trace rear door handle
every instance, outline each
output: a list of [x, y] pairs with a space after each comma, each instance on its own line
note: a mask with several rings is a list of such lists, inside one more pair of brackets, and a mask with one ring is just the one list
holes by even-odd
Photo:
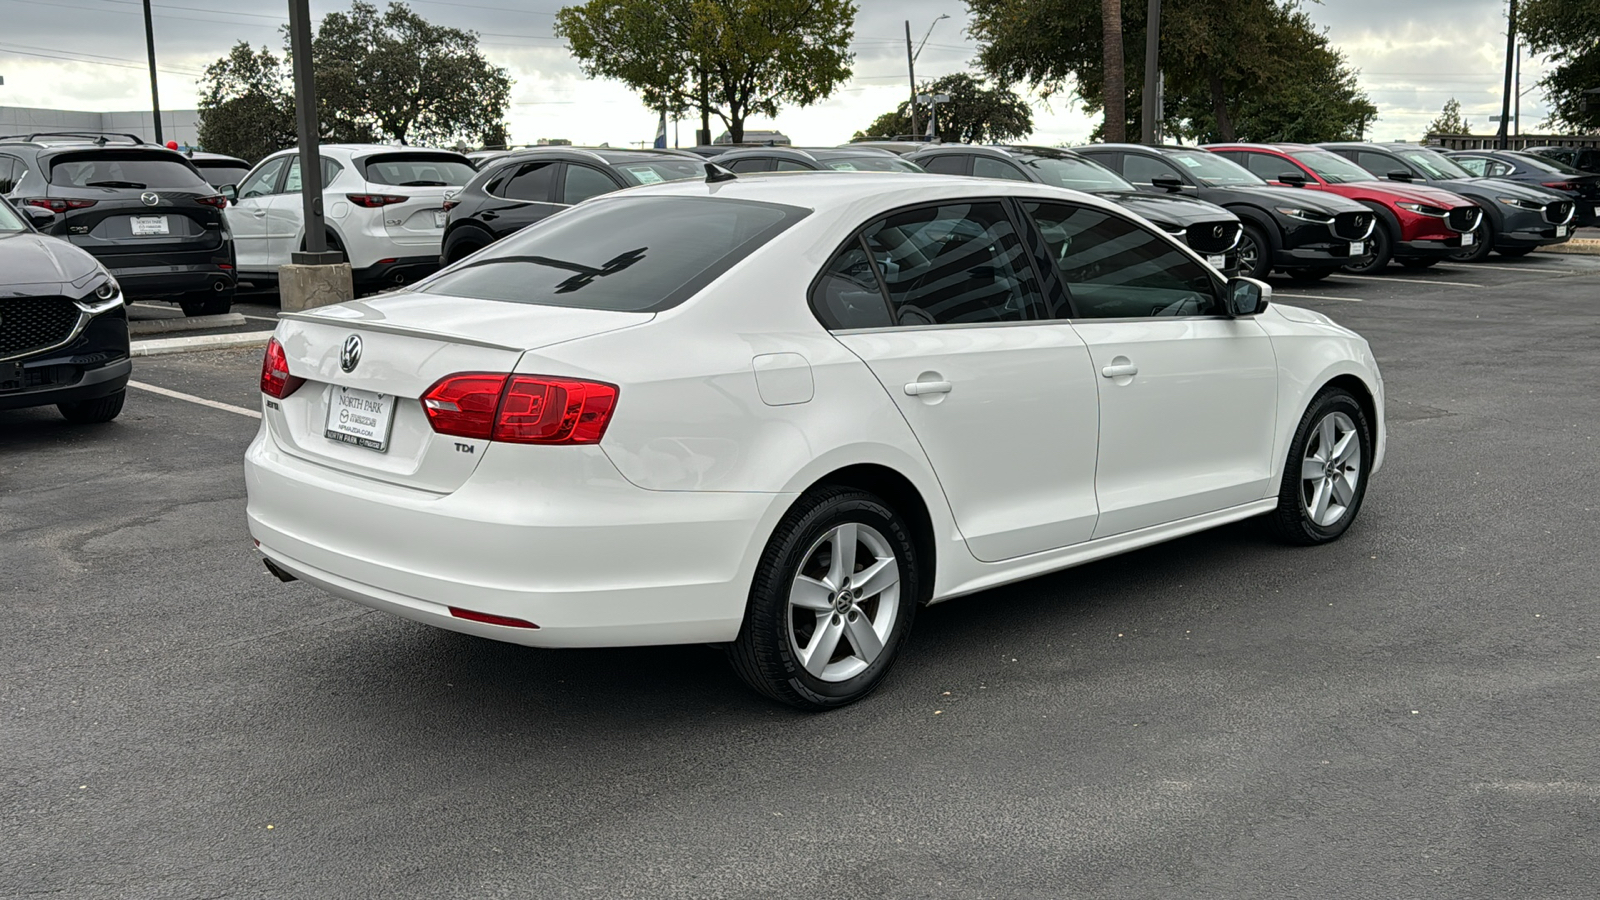
[[1108, 365], [1102, 369], [1102, 376], [1109, 378], [1114, 378], [1124, 376], [1132, 376], [1138, 374], [1138, 367], [1130, 363], [1128, 364], [1120, 364]]
[[916, 396], [925, 394], [948, 393], [952, 391], [952, 384], [947, 381], [920, 382], [905, 383], [904, 391], [907, 395]]

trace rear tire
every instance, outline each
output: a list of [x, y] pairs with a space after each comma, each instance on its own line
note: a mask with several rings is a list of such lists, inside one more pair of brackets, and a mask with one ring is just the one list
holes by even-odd
[[1488, 257], [1494, 246], [1496, 236], [1493, 225], [1485, 214], [1477, 229], [1472, 232], [1475, 236], [1475, 242], [1472, 247], [1457, 251], [1449, 255], [1449, 259], [1455, 262], [1480, 262]]
[[1386, 222], [1380, 218], [1370, 237], [1370, 252], [1353, 262], [1342, 267], [1344, 271], [1358, 275], [1370, 275], [1382, 273], [1388, 266], [1393, 256], [1395, 241]]
[[1346, 390], [1332, 386], [1316, 396], [1307, 409], [1291, 442], [1281, 483], [1278, 507], [1266, 517], [1269, 529], [1283, 542], [1299, 545], [1313, 545], [1335, 540], [1346, 531], [1359, 513], [1373, 459], [1372, 429], [1358, 400]]
[[754, 577], [743, 624], [728, 656], [735, 670], [754, 690], [783, 703], [813, 712], [835, 708], [861, 700], [882, 682], [909, 632], [921, 593], [918, 550], [909, 524], [876, 495], [847, 487], [824, 487], [808, 493], [783, 517], [764, 551]]
[[220, 293], [205, 292], [181, 296], [178, 301], [185, 315], [190, 317], [199, 316], [224, 315], [230, 311], [233, 300], [233, 290]]
[[112, 394], [95, 399], [57, 404], [59, 413], [68, 421], [74, 424], [100, 424], [109, 422], [119, 415], [124, 405], [126, 390], [124, 389]]

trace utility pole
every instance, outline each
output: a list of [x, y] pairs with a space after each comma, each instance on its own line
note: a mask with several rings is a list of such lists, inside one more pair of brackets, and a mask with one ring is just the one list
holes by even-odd
[[1507, 44], [1502, 105], [1497, 142], [1497, 147], [1503, 150], [1508, 148], [1508, 130], [1511, 120], [1511, 109], [1513, 90], [1513, 68], [1516, 56], [1516, 24], [1517, 0], [1509, 0]]
[[1520, 76], [1522, 57], [1522, 50], [1519, 42], [1517, 49], [1516, 60], [1515, 91], [1515, 107], [1513, 115], [1513, 136], [1520, 136], [1521, 132], [1520, 125], [1520, 101], [1522, 94], [1520, 86]]
[[905, 20], [905, 26], [906, 44], [910, 90], [910, 99], [911, 135], [918, 135], [917, 121], [916, 82], [914, 70], [914, 58], [909, 20]]
[[1161, 100], [1160, 62], [1159, 57], [1161, 14], [1161, 0], [1148, 0], [1146, 59], [1141, 107], [1142, 119], [1142, 136], [1145, 143], [1151, 146], [1159, 145], [1162, 141], [1160, 112]]
[[164, 145], [158, 87], [151, 4], [151, 0], [143, 0], [143, 7], [151, 88], [155, 144]]
[[321, 265], [341, 262], [338, 254], [327, 251], [319, 145], [319, 122], [312, 56], [311, 22], [308, 0], [288, 0], [297, 122], [303, 215], [305, 226], [305, 252], [292, 253], [293, 263], [307, 265]]

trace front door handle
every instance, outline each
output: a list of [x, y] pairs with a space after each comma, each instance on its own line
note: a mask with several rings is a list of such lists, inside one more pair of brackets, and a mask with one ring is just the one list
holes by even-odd
[[924, 382], [920, 381], [904, 384], [904, 391], [907, 395], [916, 396], [927, 394], [948, 393], [952, 391], [952, 384], [947, 381], [932, 381]]
[[1135, 376], [1138, 372], [1138, 367], [1132, 363], [1108, 365], [1102, 369], [1102, 376], [1109, 378], [1113, 378], [1127, 376]]
[[259, 209], [250, 209], [250, 214], [256, 217], [261, 218], [266, 216], [266, 211]]

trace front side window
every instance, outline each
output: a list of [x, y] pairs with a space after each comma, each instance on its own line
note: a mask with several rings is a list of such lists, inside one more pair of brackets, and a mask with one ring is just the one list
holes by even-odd
[[683, 158], [661, 158], [642, 162], [613, 163], [613, 169], [621, 172], [635, 184], [651, 184], [693, 178], [702, 178], [706, 177], [705, 161]]
[[1042, 182], [1050, 185], [1089, 192], [1117, 191], [1130, 192], [1135, 190], [1134, 186], [1105, 166], [1087, 159], [1068, 157], [1035, 157], [1024, 161], [1024, 165], [1033, 170]]
[[780, 172], [813, 171], [811, 167], [795, 161], [784, 159], [775, 160], [774, 170]]
[[569, 163], [564, 178], [563, 198], [566, 203], [575, 204], [596, 196], [616, 190], [617, 186], [607, 175], [590, 167]]
[[1243, 167], [1216, 154], [1201, 150], [1168, 150], [1163, 155], [1169, 160], [1175, 163], [1193, 179], [1210, 186], [1260, 185], [1262, 180]]
[[1025, 320], [1029, 314], [1029, 306], [1038, 302], [1040, 292], [1023, 246], [1002, 204], [994, 200], [925, 207], [894, 214], [868, 228], [864, 234], [865, 243], [882, 278], [893, 323], [902, 326], [999, 323]]
[[1387, 178], [1391, 172], [1398, 171], [1407, 172], [1411, 171], [1404, 163], [1380, 153], [1368, 151], [1358, 151], [1356, 163], [1362, 168], [1381, 178]]
[[922, 169], [898, 157], [872, 155], [868, 156], [835, 158], [824, 161], [829, 169], [844, 171], [895, 172], [896, 173], [922, 173]]
[[1371, 173], [1345, 158], [1329, 151], [1321, 150], [1302, 150], [1294, 152], [1293, 157], [1303, 166], [1309, 169], [1325, 182], [1329, 184], [1344, 184], [1371, 181], [1373, 177]]
[[[1077, 315], [1086, 318], [1134, 318], [1217, 315], [1222, 313], [1212, 278], [1202, 265], [1161, 237], [1107, 211], [1063, 204], [1030, 202], [1023, 205], [1033, 219], [1071, 295]], [[1066, 318], [1064, 309], [1056, 314]]]
[[290, 157], [277, 157], [266, 162], [240, 184], [237, 190], [237, 199], [241, 200], [268, 195], [274, 192], [280, 174]]
[[1244, 158], [1243, 162], [1249, 171], [1265, 181], [1279, 181], [1284, 174], [1302, 174], [1296, 165], [1275, 155], [1251, 152], [1242, 154]]
[[1404, 159], [1427, 174], [1430, 178], [1449, 179], [1471, 177], [1471, 173], [1462, 168], [1453, 161], [1434, 151], [1421, 149], [1395, 151]]
[[1137, 185], [1152, 185], [1156, 177], [1174, 177], [1184, 181], [1175, 168], [1164, 160], [1140, 154], [1125, 154], [1122, 173], [1127, 180]]
[[1482, 158], [1470, 157], [1455, 157], [1456, 163], [1466, 170], [1474, 175], [1481, 176], [1485, 175], [1488, 161]]
[[1007, 162], [977, 155], [973, 160], [973, 177], [1008, 180], [1025, 182], [1029, 180], [1021, 170]]

